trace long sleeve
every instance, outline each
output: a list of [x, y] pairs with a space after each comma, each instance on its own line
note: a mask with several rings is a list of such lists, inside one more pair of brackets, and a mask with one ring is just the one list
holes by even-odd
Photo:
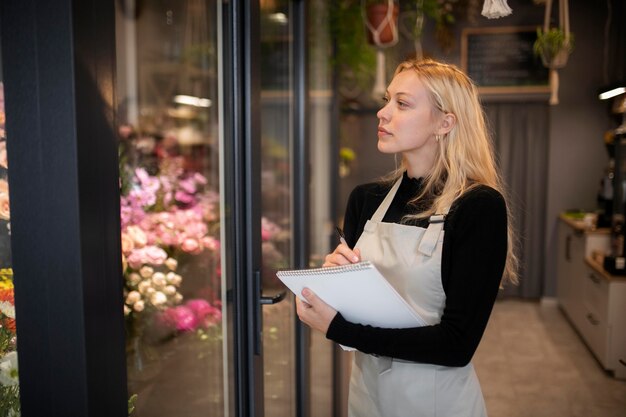
[[[507, 214], [504, 200], [498, 192], [488, 187], [480, 186], [468, 192], [456, 202], [446, 220], [442, 259], [442, 280], [446, 296], [446, 302], [440, 323], [435, 325], [408, 329], [384, 329], [347, 322], [339, 312], [330, 325], [326, 337], [340, 344], [351, 346], [363, 352], [418, 362], [452, 366], [464, 366], [471, 360], [484, 331], [496, 298], [506, 258], [507, 248]], [[350, 199], [345, 220], [345, 229], [356, 235], [362, 230], [363, 216], [367, 217], [373, 209], [366, 204], [377, 205], [377, 201], [367, 203], [367, 193], [363, 190], [355, 190]]]

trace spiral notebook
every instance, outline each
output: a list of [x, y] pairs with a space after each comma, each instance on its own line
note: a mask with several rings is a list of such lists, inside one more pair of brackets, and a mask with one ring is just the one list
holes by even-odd
[[384, 328], [400, 328], [421, 327], [427, 324], [407, 302], [399, 294], [371, 262], [367, 261], [343, 266], [309, 269], [279, 271], [276, 275], [295, 295], [302, 299], [301, 291], [306, 287], [310, 289], [319, 297], [342, 314], [344, 318], [350, 322]]

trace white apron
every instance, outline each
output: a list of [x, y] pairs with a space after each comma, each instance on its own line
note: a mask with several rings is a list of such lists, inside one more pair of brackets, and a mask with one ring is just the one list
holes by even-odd
[[[411, 362], [365, 354], [357, 351], [354, 356], [349, 393], [349, 417], [485, 417], [487, 413], [479, 383], [471, 363], [464, 367], [451, 367]], [[442, 255], [444, 216], [432, 216], [428, 228], [381, 222], [385, 215], [401, 183], [401, 177], [391, 189], [371, 219], [367, 221], [364, 230], [355, 247], [360, 249], [362, 259], [372, 261], [381, 272], [401, 295], [430, 326], [440, 322], [445, 304], [445, 295], [441, 280], [441, 259]]]

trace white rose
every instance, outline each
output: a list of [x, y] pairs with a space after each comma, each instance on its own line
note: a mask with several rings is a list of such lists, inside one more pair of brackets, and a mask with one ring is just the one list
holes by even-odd
[[147, 237], [144, 231], [138, 226], [127, 226], [126, 232], [130, 238], [134, 241], [135, 245], [140, 248], [147, 244]]
[[150, 281], [146, 280], [142, 281], [138, 284], [138, 289], [140, 293], [145, 294], [148, 292], [146, 291], [152, 287], [152, 286]]
[[127, 305], [124, 305], [124, 315], [126, 316], [130, 314], [131, 310]]
[[156, 288], [162, 288], [167, 284], [165, 275], [164, 274], [160, 272], [156, 272], [152, 277], [152, 281]]
[[129, 273], [128, 280], [131, 285], [136, 285], [141, 281], [141, 277], [138, 273], [134, 272], [130, 274]]
[[169, 257], [171, 258], [166, 259], [165, 264], [171, 271], [175, 271], [177, 267], [178, 263], [176, 259]]
[[145, 294], [148, 296], [150, 296], [156, 292], [156, 290], [151, 286], [146, 289]]
[[151, 302], [154, 306], [158, 306], [165, 303], [167, 299], [166, 295], [159, 291], [157, 291], [152, 294], [150, 298]]
[[137, 291], [130, 291], [126, 299], [126, 304], [131, 305], [135, 304], [137, 302], [141, 299], [141, 294]]
[[172, 272], [169, 272], [167, 275], [167, 281], [171, 284], [177, 286], [179, 286], [180, 285], [182, 281], [182, 277], [179, 275]]
[[133, 305], [133, 309], [137, 312], [140, 312], [144, 310], [145, 306], [145, 305], [143, 300], [139, 300]]
[[182, 301], [183, 297], [180, 293], [176, 293], [174, 297], [175, 304], [176, 303], [180, 303]]
[[176, 287], [175, 287], [172, 285], [167, 285], [163, 290], [163, 292], [167, 295], [174, 295], [176, 292]]
[[154, 272], [154, 269], [151, 267], [147, 266], [143, 266], [140, 270], [139, 272], [142, 277], [144, 278], [148, 278], [152, 276]]

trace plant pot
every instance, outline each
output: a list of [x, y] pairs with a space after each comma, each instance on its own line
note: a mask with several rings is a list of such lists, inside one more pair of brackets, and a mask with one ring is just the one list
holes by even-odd
[[567, 63], [569, 56], [570, 52], [569, 48], [563, 47], [553, 56], [546, 56], [549, 54], [541, 54], [541, 58], [543, 65], [547, 68], [554, 69], [563, 68]]
[[[399, 9], [398, 5], [394, 4], [390, 19], [387, 19], [389, 5], [386, 3], [379, 3], [377, 4], [373, 4], [367, 7], [366, 15], [367, 17], [367, 39], [370, 44], [377, 46], [382, 46], [396, 43], [398, 39], [398, 21]], [[378, 38], [376, 38], [375, 32], [378, 32]]]

